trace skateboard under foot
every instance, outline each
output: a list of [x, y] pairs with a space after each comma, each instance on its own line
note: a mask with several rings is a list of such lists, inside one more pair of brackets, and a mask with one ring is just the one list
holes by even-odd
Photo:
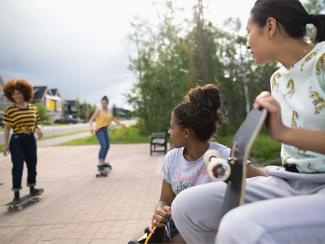
[[97, 167], [98, 171], [96, 175], [96, 177], [107, 177], [109, 172], [112, 168], [113, 167], [109, 164], [106, 164], [106, 163], [102, 165], [98, 165]]
[[12, 201], [4, 205], [7, 206], [9, 211], [13, 210], [17, 210], [19, 211], [21, 210], [29, 203], [34, 203], [40, 201], [40, 196], [44, 191], [42, 190], [40, 194], [36, 195], [31, 195], [29, 194], [22, 197], [21, 198], [19, 201]]

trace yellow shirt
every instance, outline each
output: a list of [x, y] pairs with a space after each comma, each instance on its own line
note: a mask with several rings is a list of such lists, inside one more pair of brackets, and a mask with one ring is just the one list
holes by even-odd
[[100, 111], [98, 117], [96, 119], [96, 128], [95, 130], [97, 131], [102, 128], [109, 126], [113, 119], [113, 117], [110, 111], [106, 112], [105, 112], [101, 110]]
[[25, 108], [20, 108], [13, 104], [5, 109], [4, 114], [3, 123], [8, 126], [8, 127], [13, 129], [14, 134], [27, 134], [35, 132], [36, 127], [41, 123], [41, 121], [37, 110], [36, 107], [31, 104], [30, 104]]

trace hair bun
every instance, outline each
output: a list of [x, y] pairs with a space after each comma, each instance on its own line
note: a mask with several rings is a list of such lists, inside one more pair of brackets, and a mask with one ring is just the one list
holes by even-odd
[[191, 104], [195, 106], [199, 109], [205, 111], [209, 110], [211, 113], [211, 111], [215, 111], [219, 108], [221, 104], [220, 99], [220, 94], [219, 90], [216, 85], [210, 84], [208, 84], [203, 86], [197, 87], [191, 89], [186, 96], [186, 98]]

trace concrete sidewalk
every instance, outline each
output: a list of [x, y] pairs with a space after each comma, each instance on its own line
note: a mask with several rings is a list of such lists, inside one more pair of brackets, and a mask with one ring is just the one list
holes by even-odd
[[[6, 207], [2, 205], [12, 200], [11, 183], [11, 163], [9, 158], [0, 161], [0, 182], [6, 184], [0, 186], [0, 243], [97, 243], [125, 243], [144, 228], [150, 221], [160, 194], [161, 179], [159, 174], [163, 159], [163, 155], [149, 156], [149, 144], [133, 144], [131, 145], [112, 145], [109, 156], [113, 169], [107, 178], [95, 178], [98, 146], [58, 147], [40, 148], [38, 154], [39, 159], [38, 172], [38, 185], [44, 188], [45, 192], [40, 202], [31, 205], [19, 212], [8, 212]], [[24, 185], [22, 194], [27, 193], [28, 189]], [[26, 169], [22, 178], [26, 181]]]
[[54, 138], [50, 139], [38, 140], [37, 143], [38, 147], [48, 147], [58, 145], [63, 143], [68, 142], [75, 139], [78, 139], [86, 137], [91, 136], [91, 133], [88, 131], [84, 132], [83, 132], [71, 135], [67, 135]]

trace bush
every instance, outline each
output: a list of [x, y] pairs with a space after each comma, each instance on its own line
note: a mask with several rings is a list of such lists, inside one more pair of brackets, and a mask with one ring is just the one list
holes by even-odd
[[[281, 163], [280, 155], [281, 145], [280, 143], [275, 141], [263, 130], [259, 135], [256, 140], [252, 148], [250, 157], [249, 157], [251, 161], [255, 164], [262, 165], [280, 165]], [[221, 135], [217, 137], [216, 136], [216, 141], [226, 146], [231, 147], [233, 140], [234, 133], [229, 135]]]
[[35, 106], [39, 114], [41, 120], [43, 124], [51, 124], [51, 118], [49, 114], [48, 113], [47, 109], [44, 104], [40, 103], [36, 103]]
[[258, 136], [258, 137], [253, 146], [251, 154], [251, 158], [254, 163], [265, 165], [280, 165], [281, 163], [280, 152], [281, 148], [281, 144], [278, 142], [273, 140], [268, 134], [263, 133]]

